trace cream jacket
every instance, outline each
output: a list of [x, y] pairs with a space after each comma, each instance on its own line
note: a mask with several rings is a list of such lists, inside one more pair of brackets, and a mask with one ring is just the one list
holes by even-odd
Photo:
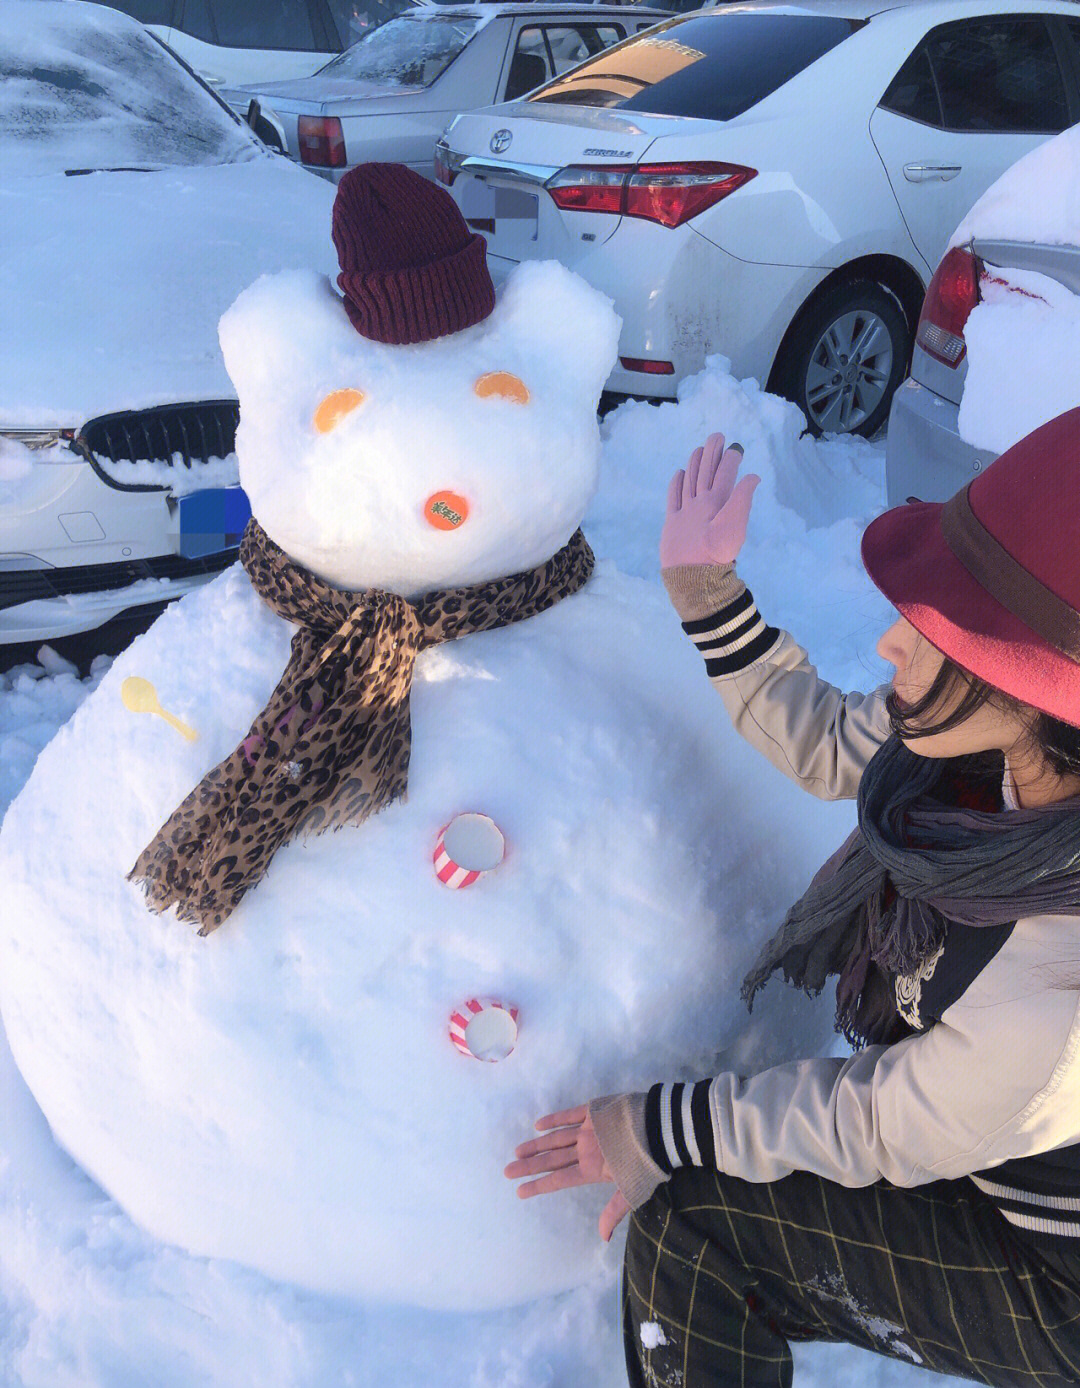
[[[724, 1172], [756, 1182], [776, 1180], [796, 1170], [808, 1171], [847, 1186], [865, 1186], [882, 1178], [904, 1187], [982, 1172], [999, 1164], [1080, 1142], [1080, 919], [1042, 916], [1020, 919], [1004, 945], [930, 1029], [890, 1046], [873, 1046], [846, 1058], [812, 1058], [779, 1065], [748, 1078], [720, 1073], [709, 1083], [708, 1110], [717, 1165]], [[854, 797], [863, 769], [888, 732], [883, 687], [869, 694], [842, 693], [817, 675], [804, 650], [787, 634], [779, 632], [773, 648], [746, 669], [712, 680], [736, 731], [790, 778], [821, 799]], [[650, 1154], [645, 1125], [645, 1095], [595, 1099], [589, 1109], [605, 1157], [631, 1207], [641, 1204], [666, 1175]], [[733, 574], [724, 592], [745, 591]], [[1042, 1223], [1053, 1224], [1057, 1214], [1044, 1205]], [[1006, 808], [1017, 804], [1006, 776]], [[977, 1182], [993, 1195], [993, 1177]]]

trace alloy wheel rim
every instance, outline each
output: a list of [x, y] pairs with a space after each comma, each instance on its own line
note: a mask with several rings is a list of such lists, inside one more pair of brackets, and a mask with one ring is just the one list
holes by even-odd
[[875, 312], [865, 309], [854, 309], [840, 316], [824, 329], [811, 351], [806, 373], [805, 396], [808, 411], [815, 425], [824, 433], [846, 433], [856, 429], [872, 415], [885, 396], [893, 366], [893, 343], [886, 324]]

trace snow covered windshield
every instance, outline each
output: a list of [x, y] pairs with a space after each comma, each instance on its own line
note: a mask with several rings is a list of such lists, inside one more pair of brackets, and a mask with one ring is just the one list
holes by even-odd
[[15, 0], [0, 4], [0, 136], [4, 174], [24, 176], [107, 169], [223, 164], [253, 157], [259, 149], [244, 127], [190, 77], [158, 41], [132, 21], [108, 9], [42, 0]]
[[320, 72], [338, 78], [353, 79], [410, 88], [425, 88], [431, 85], [458, 55], [486, 21], [485, 16], [441, 15], [425, 14], [421, 16], [407, 15], [392, 19], [365, 34], [358, 42], [324, 67]]

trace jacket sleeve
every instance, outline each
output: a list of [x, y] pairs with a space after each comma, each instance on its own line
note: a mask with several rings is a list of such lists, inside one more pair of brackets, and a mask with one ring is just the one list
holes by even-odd
[[824, 799], [854, 798], [863, 769], [890, 732], [884, 701], [888, 685], [869, 693], [844, 693], [819, 677], [803, 648], [788, 634], [763, 622], [750, 593], [730, 565], [697, 565], [664, 570], [663, 579], [686, 631], [705, 659], [707, 674], [723, 701], [736, 731], [766, 756], [773, 765], [812, 794]]
[[633, 1143], [604, 1142], [616, 1128], [636, 1134], [659, 1181], [681, 1165], [712, 1166], [754, 1182], [773, 1181], [801, 1169], [847, 1186], [865, 1186], [883, 1178], [905, 1187], [972, 1174], [1009, 1160], [1041, 1153], [1080, 1140], [1080, 1005], [1074, 990], [1018, 986], [1006, 948], [963, 999], [927, 1031], [887, 1047], [870, 1047], [848, 1058], [816, 1058], [776, 1066], [747, 1079], [728, 1073], [693, 1084], [656, 1085], [645, 1094], [622, 1096], [625, 1113], [612, 1115], [610, 1099], [597, 1127], [599, 1143], [620, 1185], [640, 1195], [648, 1169], [636, 1160]]

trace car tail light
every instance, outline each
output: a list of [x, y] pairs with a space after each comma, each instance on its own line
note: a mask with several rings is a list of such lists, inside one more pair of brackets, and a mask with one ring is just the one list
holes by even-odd
[[300, 116], [298, 122], [298, 141], [301, 163], [312, 167], [341, 168], [346, 166], [346, 149], [341, 123], [337, 117], [322, 117]]
[[647, 219], [668, 227], [676, 227], [696, 216], [756, 176], [756, 170], [741, 166], [710, 162], [678, 162], [630, 166], [570, 166], [562, 170], [544, 185], [556, 204], [565, 210], [608, 213]]
[[954, 369], [963, 359], [966, 349], [963, 331], [970, 313], [980, 301], [979, 281], [982, 268], [981, 263], [970, 248], [954, 247], [944, 257], [933, 276], [926, 294], [916, 334], [917, 344], [933, 358]]
[[632, 167], [628, 165], [610, 165], [606, 166], [571, 166], [563, 169], [545, 184], [547, 190], [557, 206], [565, 210], [607, 213], [621, 215], [625, 208], [625, 184]]
[[746, 167], [721, 163], [693, 162], [640, 165], [633, 172], [628, 182], [626, 215], [654, 221], [668, 227], [676, 227], [698, 215], [755, 177], [757, 171]]
[[620, 357], [620, 363], [625, 370], [648, 374], [674, 374], [674, 364], [669, 361], [631, 358], [627, 357]]
[[443, 138], [435, 146], [434, 167], [437, 180], [448, 187], [452, 186], [458, 175], [462, 170], [464, 156], [452, 150]]

